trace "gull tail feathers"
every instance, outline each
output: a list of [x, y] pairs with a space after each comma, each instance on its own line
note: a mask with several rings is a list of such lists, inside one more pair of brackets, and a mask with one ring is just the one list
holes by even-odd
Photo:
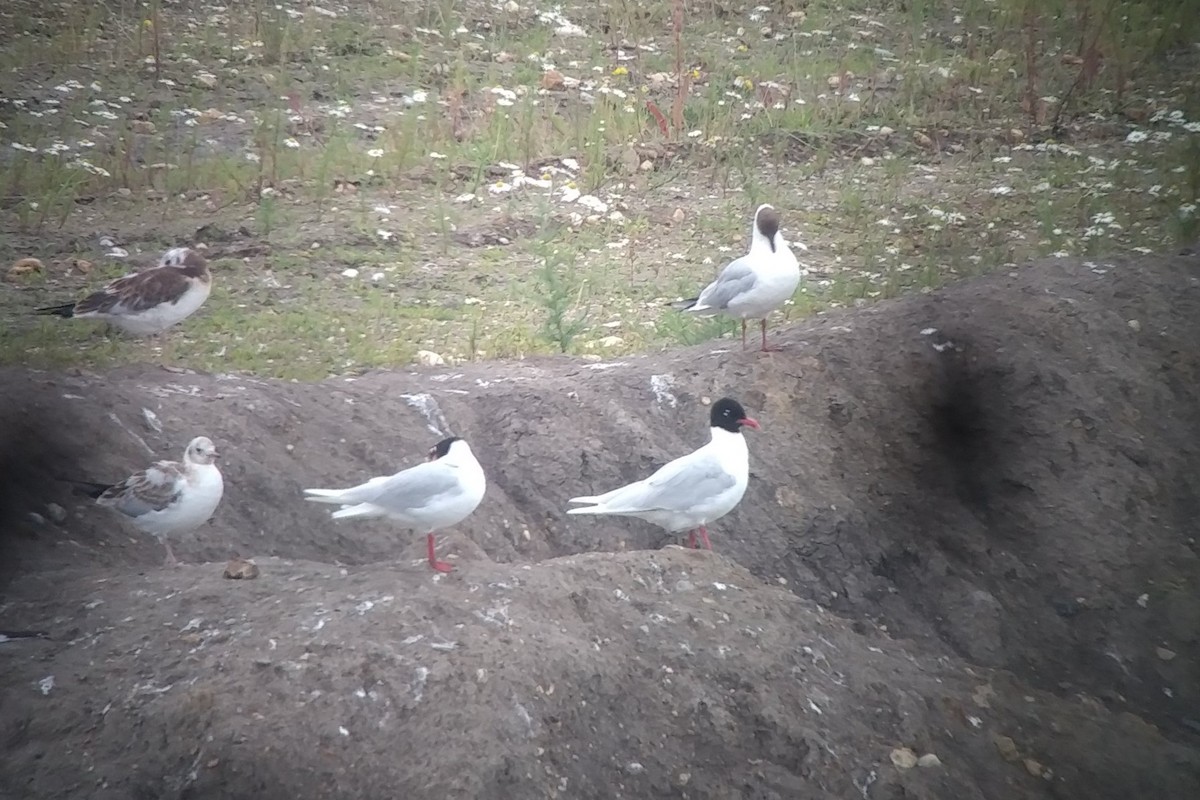
[[66, 478], [59, 478], [58, 480], [72, 485], [74, 493], [87, 496], [96, 499], [100, 498], [104, 493], [115, 486], [115, 484], [110, 484]]
[[38, 315], [55, 315], [67, 318], [73, 317], [76, 304], [75, 302], [70, 302], [59, 305], [44, 307], [35, 309], [32, 313]]
[[380, 508], [370, 503], [359, 503], [361, 504], [347, 506], [332, 513], [332, 519], [365, 518], [384, 516]]
[[305, 489], [304, 492], [308, 501], [331, 504], [346, 505], [344, 498], [345, 490], [331, 489]]

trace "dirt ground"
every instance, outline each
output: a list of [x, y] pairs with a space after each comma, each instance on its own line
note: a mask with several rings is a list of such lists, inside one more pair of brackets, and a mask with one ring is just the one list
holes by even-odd
[[[825, 314], [783, 332], [784, 352], [766, 355], [706, 346], [597, 364], [561, 358], [365, 376], [310, 385], [132, 367], [103, 375], [5, 370], [0, 378], [3, 549], [0, 629], [46, 629], [53, 639], [0, 644], [0, 796], [7, 798], [407, 797], [958, 798], [1192, 797], [1200, 790], [1200, 567], [1195, 538], [1200, 460], [1200, 287], [1195, 255], [1082, 262], [1066, 258], [863, 309]], [[765, 429], [751, 438], [751, 485], [740, 508], [711, 528], [715, 553], [685, 551], [659, 530], [636, 521], [566, 518], [565, 499], [636, 477], [705, 439], [705, 400], [735, 394]], [[439, 579], [421, 561], [424, 543], [381, 524], [334, 524], [300, 489], [343, 484], [412, 464], [446, 431], [469, 438], [490, 478], [488, 495], [477, 513], [439, 542], [458, 570]], [[161, 569], [161, 548], [106, 512], [83, 504], [52, 477], [117, 479], [154, 457], [174, 457], [201, 432], [225, 451], [226, 496], [213, 525], [177, 542], [182, 569]], [[263, 576], [250, 582], [221, 579], [223, 561], [234, 554], [257, 559]]]

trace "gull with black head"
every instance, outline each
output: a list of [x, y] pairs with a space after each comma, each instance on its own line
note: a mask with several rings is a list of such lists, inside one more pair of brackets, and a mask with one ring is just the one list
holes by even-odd
[[[764, 203], [756, 209], [749, 252], [726, 265], [715, 279], [697, 297], [673, 304], [674, 308], [706, 316], [723, 313], [741, 321], [742, 346], [745, 351], [747, 319], [761, 319], [762, 351], [777, 349], [768, 346], [766, 336], [767, 318], [771, 312], [783, 306], [795, 293], [801, 277], [798, 261], [780, 231], [780, 215], [773, 206]], [[807, 251], [807, 245], [797, 242], [798, 247]]]
[[713, 404], [710, 413], [710, 442], [691, 453], [671, 461], [646, 478], [600, 495], [570, 498], [569, 502], [587, 506], [568, 510], [569, 514], [617, 515], [637, 517], [673, 532], [690, 531], [689, 544], [697, 548], [696, 536], [697, 532], [706, 548], [711, 549], [706, 526], [730, 512], [742, 499], [748, 484], [748, 448], [741, 430], [745, 427], [760, 429], [759, 423], [748, 416], [740, 403], [731, 398], [724, 398]]
[[375, 477], [359, 485], [345, 489], [305, 489], [306, 500], [343, 506], [331, 514], [334, 519], [361, 518], [385, 518], [399, 523], [403, 526], [426, 534], [429, 566], [439, 572], [450, 572], [453, 568], [450, 564], [436, 559], [434, 532], [461, 522], [477, 508], [486, 490], [486, 480], [483, 470], [466, 441], [458, 437], [447, 437], [430, 449], [427, 461], [390, 476]]

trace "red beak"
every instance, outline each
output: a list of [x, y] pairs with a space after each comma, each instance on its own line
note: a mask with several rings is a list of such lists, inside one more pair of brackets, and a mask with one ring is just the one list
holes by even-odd
[[761, 426], [759, 424], [756, 420], [752, 418], [747, 417], [738, 421], [740, 425], [751, 427], [757, 430], [761, 430]]

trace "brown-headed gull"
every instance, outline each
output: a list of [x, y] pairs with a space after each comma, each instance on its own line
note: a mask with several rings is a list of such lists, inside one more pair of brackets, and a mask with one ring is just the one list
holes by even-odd
[[705, 525], [728, 514], [742, 499], [748, 483], [748, 448], [741, 429], [746, 426], [759, 430], [759, 423], [746, 415], [742, 405], [730, 398], [723, 398], [713, 405], [710, 413], [711, 437], [709, 443], [689, 454], [669, 462], [647, 478], [600, 495], [570, 498], [569, 503], [589, 504], [585, 507], [569, 509], [568, 514], [620, 515], [637, 517], [674, 532], [690, 530], [689, 543], [695, 548], [697, 531], [706, 548], [712, 549]]
[[224, 488], [222, 475], [215, 462], [218, 458], [216, 447], [209, 438], [201, 436], [190, 440], [182, 461], [159, 461], [117, 484], [104, 484], [73, 481], [100, 505], [111, 508], [129, 518], [136, 527], [160, 540], [166, 549], [166, 565], [178, 564], [167, 536], [195, 529], [210, 519], [221, 501]]
[[471, 514], [482, 500], [487, 487], [484, 472], [466, 441], [458, 437], [449, 437], [437, 443], [429, 452], [427, 461], [390, 476], [375, 477], [360, 485], [345, 489], [305, 489], [306, 500], [343, 506], [331, 514], [334, 519], [359, 518], [386, 518], [427, 535], [428, 564], [437, 572], [450, 572], [454, 567], [435, 558], [434, 531], [455, 525]]
[[[761, 319], [762, 351], [777, 349], [768, 347], [766, 338], [767, 318], [771, 312], [783, 306], [795, 293], [801, 277], [798, 261], [780, 231], [780, 216], [773, 206], [765, 204], [758, 206], [752, 228], [752, 237], [749, 252], [726, 265], [715, 280], [704, 289], [698, 297], [673, 304], [675, 308], [707, 316], [722, 313], [740, 319], [743, 351], [746, 347], [747, 319]], [[798, 241], [796, 246], [806, 250], [806, 246]]]
[[115, 279], [103, 288], [78, 301], [36, 309], [34, 313], [68, 318], [97, 319], [108, 323], [128, 333], [138, 336], [158, 334], [181, 322], [199, 309], [209, 297], [212, 285], [212, 277], [206, 259], [198, 251], [187, 248], [172, 248], [165, 253], [157, 266]]

